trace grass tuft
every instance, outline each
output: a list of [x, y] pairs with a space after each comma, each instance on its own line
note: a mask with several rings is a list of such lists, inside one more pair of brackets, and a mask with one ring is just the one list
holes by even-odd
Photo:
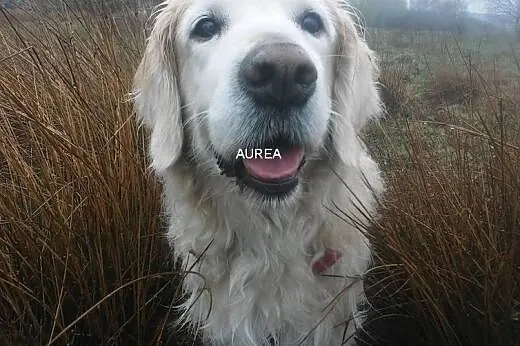
[[88, 344], [154, 344], [164, 339], [171, 304], [176, 295], [178, 276], [170, 262], [164, 239], [160, 215], [160, 188], [147, 166], [144, 150], [144, 136], [136, 130], [133, 120], [133, 106], [127, 96], [145, 38], [142, 29], [145, 20], [129, 8], [119, 8], [117, 12], [104, 11], [103, 3], [92, 3], [88, 9], [72, 8], [72, 3], [62, 3], [63, 7], [28, 8], [11, 11], [0, 10], [0, 149], [0, 262], [0, 344], [77, 344], [82, 340]]

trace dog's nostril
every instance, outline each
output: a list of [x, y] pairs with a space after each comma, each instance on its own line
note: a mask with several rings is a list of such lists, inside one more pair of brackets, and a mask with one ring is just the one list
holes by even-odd
[[315, 67], [311, 64], [305, 64], [298, 66], [295, 72], [295, 81], [302, 86], [306, 87], [311, 85], [316, 82], [317, 78], [317, 71]]
[[271, 82], [271, 81], [275, 75], [276, 71], [276, 67], [272, 64], [266, 62], [256, 64], [252, 66], [245, 71], [245, 78], [248, 84], [254, 87], [261, 87]]

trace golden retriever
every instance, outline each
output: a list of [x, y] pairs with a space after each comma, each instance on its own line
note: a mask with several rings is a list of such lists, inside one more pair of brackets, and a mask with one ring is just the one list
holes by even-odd
[[164, 204], [169, 226], [167, 236], [176, 257], [180, 259], [187, 273], [183, 286], [186, 297], [181, 306], [182, 321], [201, 331], [206, 345], [330, 345], [353, 344], [355, 331], [363, 321], [362, 310], [357, 307], [365, 301], [362, 278], [370, 262], [370, 247], [363, 230], [368, 224], [383, 186], [377, 165], [369, 156], [358, 134], [368, 121], [382, 113], [377, 83], [378, 71], [375, 58], [357, 29], [350, 9], [342, 0], [166, 0], [154, 13], [153, 27], [135, 77], [134, 94], [138, 118], [150, 131], [150, 154], [153, 167], [164, 185]]

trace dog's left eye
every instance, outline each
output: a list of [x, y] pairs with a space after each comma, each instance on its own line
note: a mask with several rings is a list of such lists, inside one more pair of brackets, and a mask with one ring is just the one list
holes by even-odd
[[208, 40], [219, 33], [221, 27], [219, 23], [214, 19], [209, 17], [205, 17], [198, 21], [191, 33], [191, 36], [203, 40]]
[[319, 33], [320, 32], [324, 29], [324, 25], [322, 20], [321, 18], [317, 13], [313, 12], [308, 12], [310, 13], [305, 14], [302, 19], [300, 24], [303, 29], [304, 30], [314, 35]]

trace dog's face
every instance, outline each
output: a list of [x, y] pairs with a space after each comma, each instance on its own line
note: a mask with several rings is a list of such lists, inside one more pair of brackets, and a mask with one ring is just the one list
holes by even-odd
[[[194, 2], [186, 11], [177, 34], [178, 51], [185, 53], [179, 59], [181, 93], [186, 103], [188, 121], [192, 116], [193, 144], [196, 157], [214, 156], [224, 173], [267, 197], [284, 197], [298, 186], [298, 174], [306, 154], [310, 155], [320, 150], [325, 140], [329, 123], [335, 31], [323, 4], [293, 0], [279, 1], [200, 0]], [[279, 149], [279, 156], [267, 160], [264, 149]], [[256, 159], [247, 159], [255, 149], [262, 149]]]
[[[379, 100], [374, 86], [375, 69], [371, 62], [370, 52], [359, 37], [348, 13], [334, 0], [194, 0], [190, 1], [170, 0], [158, 14], [136, 81], [138, 114], [152, 127], [151, 150], [155, 168], [161, 170], [173, 165], [183, 154], [193, 168], [206, 175], [222, 175], [239, 183], [236, 192], [250, 198], [283, 200], [297, 195], [303, 181], [313, 181], [306, 174], [305, 165], [324, 160], [348, 161], [348, 137], [353, 139], [363, 123], [378, 111]], [[368, 104], [362, 107], [358, 104], [367, 100]]]

